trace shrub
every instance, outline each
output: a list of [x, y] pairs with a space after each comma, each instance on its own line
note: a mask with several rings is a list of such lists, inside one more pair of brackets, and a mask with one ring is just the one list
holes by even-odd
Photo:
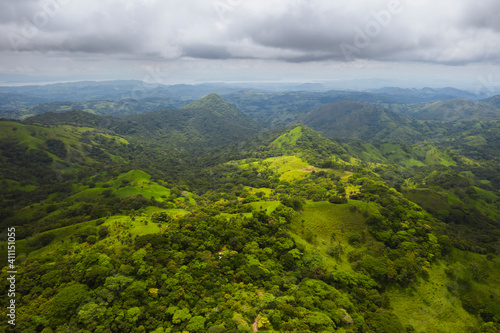
[[348, 199], [344, 197], [335, 196], [331, 196], [329, 199], [329, 202], [333, 204], [346, 204], [348, 201]]
[[48, 245], [52, 242], [55, 237], [55, 233], [49, 232], [47, 233], [39, 234], [27, 240], [27, 245], [32, 248], [35, 249], [39, 249]]
[[358, 234], [360, 233], [356, 233], [351, 235], [350, 235], [348, 239], [349, 244], [353, 245], [357, 244], [362, 243], [363, 239], [362, 235]]

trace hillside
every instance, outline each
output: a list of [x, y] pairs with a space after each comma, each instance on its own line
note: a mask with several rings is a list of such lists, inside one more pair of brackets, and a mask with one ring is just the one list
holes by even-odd
[[233, 106], [227, 103], [217, 95], [211, 94], [178, 110], [161, 110], [145, 114], [125, 117], [115, 130], [120, 133], [134, 136], [143, 141], [152, 141], [163, 146], [200, 152], [216, 149], [237, 142], [258, 132], [258, 124]]
[[2, 117], [2, 110], [10, 110], [15, 112], [41, 103], [60, 102], [68, 103], [69, 102], [84, 103], [95, 101], [106, 101], [120, 104], [124, 101], [139, 101], [147, 103], [151, 100], [193, 101], [211, 93], [227, 94], [244, 89], [236, 86], [221, 83], [190, 85], [186, 84], [164, 85], [156, 80], [162, 77], [158, 72], [158, 77], [152, 77], [148, 78], [151, 83], [135, 80], [91, 81], [86, 81], [24, 86], [0, 86], [0, 117]]
[[[1, 229], [16, 228], [16, 267], [20, 281], [16, 286], [17, 329], [22, 332], [274, 332], [475, 332], [499, 331], [500, 224], [498, 162], [485, 145], [498, 146], [497, 122], [447, 123], [441, 135], [449, 140], [449, 148], [425, 142], [411, 143], [413, 120], [369, 104], [341, 102], [319, 107], [312, 116], [338, 131], [372, 141], [333, 140], [304, 125], [259, 134], [259, 124], [214, 93], [177, 110], [163, 110], [121, 118], [104, 117], [81, 111], [46, 113], [23, 121], [0, 121]], [[397, 141], [396, 128], [403, 127], [401, 142], [378, 142], [371, 137]], [[8, 289], [7, 272], [0, 273], [1, 287]], [[7, 242], [0, 242], [1, 255], [7, 256]], [[7, 323], [1, 322], [0, 329], [7, 330]], [[6, 317], [5, 306], [0, 311]]]
[[500, 108], [500, 95], [496, 95], [496, 96], [491, 97], [487, 99], [482, 100], [482, 102], [493, 106], [498, 109]]
[[407, 103], [430, 102], [444, 100], [449, 100], [459, 98], [471, 100], [476, 100], [479, 96], [470, 92], [450, 87], [444, 88], [424, 88], [420, 89], [412, 88], [387, 87], [371, 90], [368, 92], [378, 94], [391, 96], [395, 100], [402, 103]]
[[12, 112], [16, 112], [16, 108], [21, 108], [28, 107], [42, 103], [46, 101], [43, 97], [29, 97], [19, 94], [10, 93], [6, 93], [0, 92], [0, 117], [9, 118], [13, 119], [18, 117], [12, 116]]
[[145, 113], [161, 109], [176, 109], [182, 107], [195, 100], [214, 92], [222, 94], [225, 100], [235, 105], [252, 118], [270, 128], [280, 127], [297, 120], [299, 116], [321, 105], [342, 101], [366, 103], [389, 109], [394, 112], [410, 115], [421, 108], [426, 103], [457, 98], [464, 98], [475, 101], [479, 96], [460, 90], [451, 88], [433, 89], [429, 88], [419, 89], [383, 88], [367, 91], [344, 91], [340, 90], [314, 91], [313, 85], [283, 85], [279, 86], [267, 85], [242, 85], [241, 87], [224, 84], [173, 85], [151, 84], [132, 80], [126, 81], [78, 82], [36, 86], [12, 87], [0, 87], [0, 118], [21, 119], [46, 112], [61, 112], [71, 110], [82, 110], [99, 115], [120, 117]]
[[479, 103], [459, 98], [445, 101], [439, 101], [429, 104], [413, 113], [409, 113], [408, 115], [421, 120], [431, 120], [451, 122], [453, 121], [476, 120], [496, 120], [500, 119], [500, 110], [485, 103], [480, 103]]
[[103, 128], [110, 127], [112, 123], [116, 123], [120, 121], [119, 119], [108, 117], [104, 117], [87, 112], [78, 110], [73, 110], [69, 111], [65, 111], [60, 113], [52, 112], [46, 112], [39, 115], [29, 117], [22, 122], [26, 124], [54, 125], [72, 125], [77, 126], [98, 127]]
[[355, 140], [376, 141], [405, 142], [411, 142], [422, 138], [422, 134], [414, 130], [415, 121], [385, 109], [368, 104], [355, 102], [338, 102], [321, 106], [311, 111], [301, 118], [299, 118], [301, 122], [326, 136], [333, 138], [339, 138]]
[[68, 102], [55, 102], [39, 104], [31, 107], [0, 111], [0, 116], [5, 118], [22, 120], [32, 116], [39, 115], [48, 112], [60, 113], [67, 111], [79, 110], [98, 115], [105, 116], [123, 117], [131, 115], [146, 113], [167, 108], [178, 108], [186, 105], [190, 101], [182, 101], [169, 98], [149, 98], [139, 101], [132, 99], [122, 99], [114, 101], [106, 101]]
[[172, 149], [178, 152], [184, 152], [203, 154], [233, 144], [257, 133], [258, 129], [257, 123], [235, 107], [227, 103], [217, 95], [212, 94], [179, 109], [165, 109], [147, 113], [119, 118], [109, 117], [104, 117], [81, 111], [68, 111], [60, 113], [48, 112], [26, 119], [25, 123], [32, 124], [36, 123], [47, 125], [67, 124], [72, 125], [96, 127], [109, 130], [118, 134], [130, 136], [142, 143], [159, 145], [167, 149]]

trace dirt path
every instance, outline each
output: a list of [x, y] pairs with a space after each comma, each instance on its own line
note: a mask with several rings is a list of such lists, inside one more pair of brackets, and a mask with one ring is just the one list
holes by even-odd
[[261, 317], [260, 313], [256, 318], [252, 326], [253, 327], [253, 331], [254, 333], [258, 332], [258, 322]]

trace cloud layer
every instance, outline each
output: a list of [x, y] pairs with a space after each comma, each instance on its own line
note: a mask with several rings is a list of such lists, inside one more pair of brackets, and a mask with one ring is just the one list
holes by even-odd
[[163, 0], [7, 0], [0, 2], [0, 54], [48, 54], [52, 56], [95, 57], [103, 56], [120, 58], [177, 60], [182, 59], [246, 59], [279, 61], [293, 63], [322, 62], [347, 62], [369, 60], [389, 62], [422, 62], [457, 66], [485, 62], [497, 64], [500, 57], [500, 2], [493, 0], [432, 1], [428, 0], [242, 0], [193, 0], [185, 1]]

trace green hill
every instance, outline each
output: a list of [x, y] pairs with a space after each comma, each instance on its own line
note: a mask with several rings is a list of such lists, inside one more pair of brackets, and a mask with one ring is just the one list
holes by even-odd
[[306, 125], [328, 137], [370, 141], [386, 141], [406, 143], [414, 141], [422, 138], [422, 134], [413, 128], [416, 124], [415, 121], [385, 109], [368, 104], [353, 102], [339, 102], [321, 106], [309, 112], [300, 120]]
[[29, 117], [23, 121], [27, 124], [54, 125], [71, 125], [76, 126], [99, 127], [104, 129], [109, 127], [113, 127], [112, 123], [118, 123], [120, 120], [109, 117], [104, 117], [80, 110], [70, 110], [59, 113], [53, 112], [45, 112], [45, 113]]
[[500, 118], [500, 110], [485, 103], [480, 103], [458, 98], [456, 99], [442, 101], [438, 101], [427, 105], [421, 109], [409, 115], [418, 119], [425, 120], [433, 120], [449, 122], [453, 121], [474, 120], [495, 120]]
[[496, 96], [491, 97], [487, 99], [482, 100], [483, 103], [486, 103], [493, 106], [498, 109], [500, 108], [500, 95], [496, 95]]
[[60, 113], [48, 112], [26, 119], [25, 123], [48, 125], [65, 124], [96, 127], [112, 131], [121, 135], [126, 135], [147, 144], [153, 143], [180, 152], [185, 151], [200, 154], [208, 150], [212, 151], [236, 142], [255, 134], [258, 130], [258, 124], [236, 108], [223, 100], [217, 95], [211, 94], [178, 110], [169, 110], [165, 109], [138, 115], [134, 115], [120, 118], [104, 117], [81, 111], [68, 111]]
[[258, 124], [233, 106], [223, 101], [218, 95], [212, 94], [201, 99], [178, 110], [161, 110], [145, 114], [127, 117], [114, 129], [119, 133], [131, 135], [143, 141], [151, 141], [166, 147], [202, 153], [207, 150], [213, 150], [241, 140], [258, 132]]
[[8, 110], [0, 111], [0, 117], [12, 119], [23, 119], [48, 112], [62, 113], [66, 111], [79, 110], [98, 115], [104, 116], [123, 117], [131, 115], [146, 113], [161, 109], [170, 108], [178, 108], [186, 105], [189, 102], [177, 100], [170, 98], [147, 98], [140, 101], [132, 99], [123, 99], [115, 101], [108, 101], [104, 100], [98, 101], [76, 102], [53, 102], [40, 104], [26, 108], [19, 108]]
[[[445, 123], [438, 139], [443, 145], [426, 142], [412, 128], [426, 129], [425, 124], [368, 104], [341, 102], [318, 108], [308, 115], [311, 124], [325, 129], [327, 136], [364, 139], [368, 141], [332, 140], [303, 124], [259, 134], [259, 125], [216, 95], [209, 95], [178, 110], [163, 110], [118, 119], [77, 111], [42, 114], [24, 121], [0, 121], [0, 227], [16, 229], [16, 331], [22, 332], [157, 332], [343, 332], [347, 333], [436, 332], [495, 332], [500, 330], [500, 261], [498, 256], [500, 229], [498, 162], [491, 153], [498, 144], [498, 124], [493, 121]], [[8, 291], [10, 284], [6, 260], [0, 273], [0, 287]], [[0, 241], [0, 255], [7, 259], [7, 241]], [[7, 306], [0, 308], [0, 315], [7, 319]], [[9, 325], [3, 320], [0, 330], [9, 331]]]

